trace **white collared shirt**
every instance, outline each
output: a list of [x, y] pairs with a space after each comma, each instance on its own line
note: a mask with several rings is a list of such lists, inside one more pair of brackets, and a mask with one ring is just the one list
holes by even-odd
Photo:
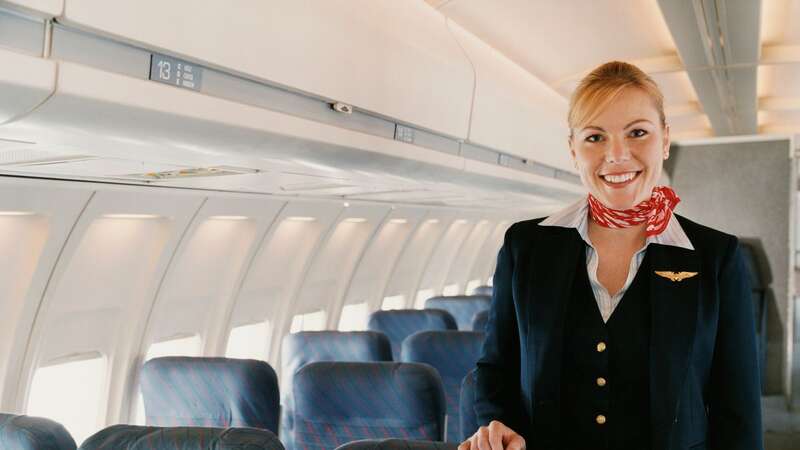
[[555, 226], [576, 229], [586, 244], [586, 256], [587, 272], [593, 292], [604, 322], [606, 323], [632, 282], [643, 260], [647, 246], [652, 243], [681, 247], [690, 250], [694, 250], [694, 248], [674, 215], [672, 215], [667, 227], [661, 234], [647, 237], [644, 246], [633, 255], [626, 280], [619, 292], [612, 296], [600, 282], [597, 277], [597, 270], [599, 263], [599, 257], [589, 238], [588, 233], [589, 208], [587, 198], [582, 199], [548, 217], [538, 225], [543, 226]]

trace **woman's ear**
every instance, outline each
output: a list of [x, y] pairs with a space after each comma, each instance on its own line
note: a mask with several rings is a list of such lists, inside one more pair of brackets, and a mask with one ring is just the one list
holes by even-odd
[[668, 124], [665, 124], [664, 128], [663, 143], [663, 159], [666, 160], [669, 158], [669, 152], [671, 143], [670, 134], [670, 128]]
[[572, 136], [568, 136], [568, 143], [570, 151], [570, 155], [572, 160], [573, 167], [577, 170], [577, 162], [576, 155], [575, 151], [573, 147], [573, 141]]

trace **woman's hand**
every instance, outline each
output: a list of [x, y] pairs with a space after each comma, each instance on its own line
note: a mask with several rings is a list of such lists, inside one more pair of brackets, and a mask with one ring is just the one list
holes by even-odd
[[497, 420], [491, 422], [488, 426], [481, 426], [474, 435], [459, 445], [458, 450], [524, 450], [526, 447], [524, 438], [513, 430]]

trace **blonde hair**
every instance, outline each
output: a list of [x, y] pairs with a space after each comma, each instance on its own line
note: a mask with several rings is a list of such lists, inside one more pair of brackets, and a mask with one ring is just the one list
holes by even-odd
[[568, 122], [571, 138], [575, 129], [582, 128], [597, 116], [604, 108], [618, 97], [623, 90], [629, 87], [634, 87], [642, 90], [650, 96], [659, 114], [662, 128], [666, 125], [663, 103], [663, 94], [653, 79], [636, 66], [628, 63], [617, 61], [611, 61], [596, 68], [582, 79], [570, 99]]

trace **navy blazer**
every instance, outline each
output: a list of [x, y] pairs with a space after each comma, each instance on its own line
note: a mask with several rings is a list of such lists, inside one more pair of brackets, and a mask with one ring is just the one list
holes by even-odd
[[[748, 276], [736, 237], [709, 228], [675, 215], [695, 250], [652, 243], [647, 247], [652, 270], [699, 272], [697, 276], [674, 282], [651, 273], [650, 286], [652, 317], [650, 352], [650, 419], [653, 450], [702, 449], [763, 449], [759, 377], [752, 301]], [[477, 365], [475, 409], [480, 425], [499, 420], [523, 436], [529, 450], [559, 448], [559, 435], [571, 432], [569, 423], [560, 423], [560, 379], [565, 303], [570, 297], [578, 258], [585, 257], [585, 244], [576, 229], [537, 225], [542, 219], [517, 222], [507, 230], [493, 279], [494, 290], [482, 355]]]

